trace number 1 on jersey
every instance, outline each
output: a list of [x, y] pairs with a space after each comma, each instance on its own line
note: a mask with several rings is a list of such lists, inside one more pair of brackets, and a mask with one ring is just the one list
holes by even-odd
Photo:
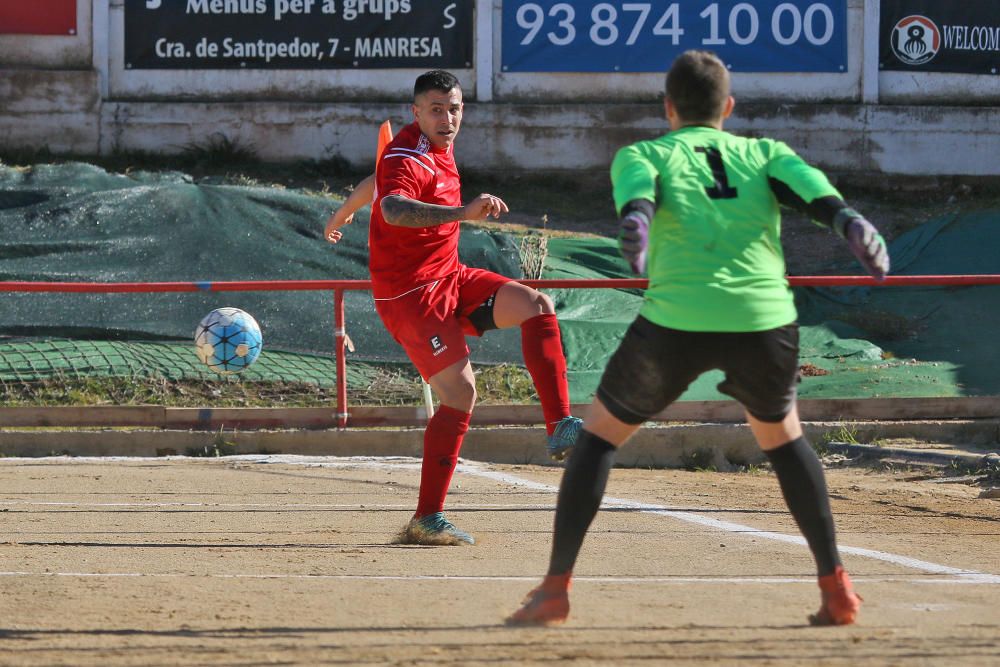
[[714, 147], [696, 147], [695, 151], [704, 154], [711, 169], [715, 182], [713, 186], [706, 186], [705, 189], [709, 197], [713, 199], [730, 199], [735, 198], [739, 195], [737, 189], [729, 185], [724, 165], [720, 151]]

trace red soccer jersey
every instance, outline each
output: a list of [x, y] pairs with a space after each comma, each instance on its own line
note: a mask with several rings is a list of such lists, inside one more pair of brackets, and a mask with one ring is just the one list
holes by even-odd
[[376, 194], [370, 221], [369, 238], [369, 266], [373, 284], [374, 297], [382, 299], [394, 297], [458, 270], [459, 221], [455, 221], [427, 228], [411, 228], [387, 224], [381, 212], [381, 201], [387, 195], [399, 195], [425, 203], [461, 207], [460, 180], [452, 150], [434, 148], [415, 122], [402, 129], [386, 148], [376, 168]]

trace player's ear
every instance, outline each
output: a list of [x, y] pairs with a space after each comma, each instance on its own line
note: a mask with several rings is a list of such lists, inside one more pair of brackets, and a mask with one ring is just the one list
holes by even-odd
[[668, 97], [664, 97], [664, 107], [667, 120], [672, 131], [677, 129], [682, 126], [682, 122], [674, 104]]
[[735, 101], [734, 97], [730, 95], [727, 99], [725, 106], [723, 111], [722, 118], [725, 119], [729, 118], [733, 111], [735, 106]]

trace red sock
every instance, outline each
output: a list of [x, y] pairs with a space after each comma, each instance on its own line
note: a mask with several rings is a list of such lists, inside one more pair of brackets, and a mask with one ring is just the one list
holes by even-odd
[[559, 325], [555, 314], [542, 314], [526, 320], [521, 324], [523, 357], [528, 371], [531, 376], [540, 399], [546, 424], [546, 431], [551, 435], [557, 422], [569, 415], [569, 397], [566, 360], [563, 352]]
[[442, 511], [464, 436], [469, 427], [471, 414], [441, 404], [428, 424], [424, 435], [424, 449], [418, 505], [415, 516], [420, 517]]

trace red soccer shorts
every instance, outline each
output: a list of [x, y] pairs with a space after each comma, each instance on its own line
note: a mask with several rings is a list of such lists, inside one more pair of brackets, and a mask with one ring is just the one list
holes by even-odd
[[376, 309], [389, 332], [405, 351], [425, 380], [470, 355], [465, 339], [466, 335], [481, 336], [482, 332], [469, 321], [467, 316], [512, 279], [489, 271], [461, 265], [458, 271], [435, 281], [392, 298], [375, 300]]

